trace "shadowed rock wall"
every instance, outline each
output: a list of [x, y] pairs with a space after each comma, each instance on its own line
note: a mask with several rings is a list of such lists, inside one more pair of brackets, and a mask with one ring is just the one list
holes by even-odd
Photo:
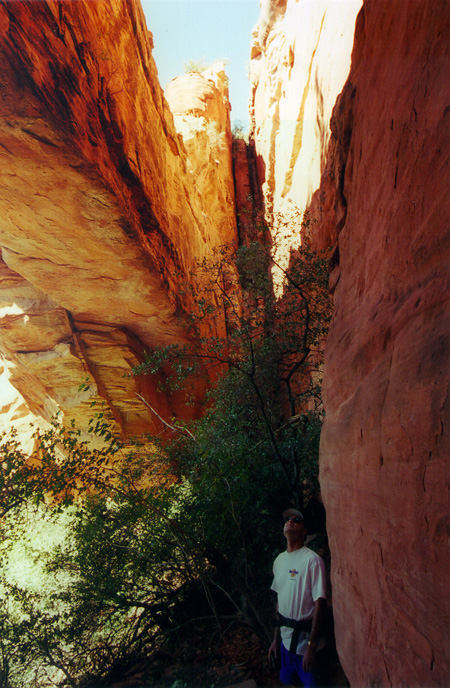
[[[251, 70], [252, 92], [250, 104], [258, 166], [268, 217], [289, 217], [289, 200], [317, 220], [317, 242], [334, 248], [329, 286], [334, 294], [334, 314], [327, 342], [323, 389], [326, 417], [321, 446], [321, 482], [332, 555], [333, 600], [338, 650], [351, 686], [448, 686], [450, 678], [448, 589], [450, 564], [448, 544], [450, 302], [449, 298], [450, 245], [449, 146], [449, 4], [432, 0], [366, 0], [355, 24], [356, 3], [266, 0], [253, 36]], [[299, 236], [294, 227], [284, 243], [285, 260]]]
[[[318, 222], [318, 241], [335, 246], [330, 283], [336, 305], [327, 344], [324, 393], [327, 414], [321, 446], [321, 479], [332, 552], [333, 595], [339, 655], [352, 686], [446, 686], [450, 675], [448, 648], [448, 505], [449, 251], [448, 140], [449, 3], [432, 0], [368, 0], [354, 25], [360, 2], [265, 0], [253, 40], [251, 65], [253, 141], [268, 217], [288, 216], [290, 204], [309, 211]], [[157, 81], [150, 40], [139, 5], [124, 0], [22, 3], [0, 2], [0, 141], [1, 349], [5, 358], [1, 410], [7, 424], [25, 425], [30, 413], [48, 419], [57, 408], [80, 420], [87, 418], [91, 397], [104, 399], [112, 418], [125, 435], [157, 423], [135, 393], [142, 392], [164, 416], [183, 411], [183, 401], [160, 395], [152, 378], [137, 384], [124, 376], [148, 347], [182, 340], [186, 335], [177, 323], [176, 313], [193, 305], [180, 300], [179, 278], [215, 246], [236, 239], [232, 180], [227, 184], [230, 155], [223, 151], [227, 128], [207, 124], [211, 114], [223, 110], [223, 90], [212, 73], [189, 98], [174, 99], [180, 138]], [[217, 167], [214, 173], [195, 155], [200, 140]], [[283, 243], [286, 261], [299, 235], [296, 227]], [[208, 185], [213, 180], [220, 188], [217, 205]], [[77, 390], [87, 376], [92, 392]], [[192, 116], [195, 136], [185, 130]], [[341, 91], [330, 123], [331, 109]]]
[[447, 3], [369, 0], [358, 18], [350, 76], [333, 112], [331, 149], [321, 197], [330, 198], [330, 184], [334, 187], [334, 208], [321, 207], [319, 192], [316, 207], [324, 236], [338, 236], [331, 282], [334, 291], [334, 314], [327, 342], [324, 382], [326, 417], [321, 446], [321, 486], [326, 509], [332, 555], [333, 594], [339, 655], [352, 686], [447, 686], [450, 677], [448, 588], [450, 564], [448, 547], [449, 411], [450, 310], [449, 297], [450, 242], [450, 207], [448, 189], [449, 151], [449, 8]]

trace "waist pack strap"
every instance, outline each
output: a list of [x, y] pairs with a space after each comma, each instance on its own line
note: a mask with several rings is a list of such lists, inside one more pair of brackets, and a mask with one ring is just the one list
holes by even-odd
[[299, 639], [300, 633], [305, 632], [310, 633], [312, 626], [312, 619], [304, 619], [300, 620], [290, 619], [278, 613], [278, 618], [275, 622], [275, 626], [283, 626], [288, 627], [293, 629], [289, 651], [295, 654], [297, 647]]

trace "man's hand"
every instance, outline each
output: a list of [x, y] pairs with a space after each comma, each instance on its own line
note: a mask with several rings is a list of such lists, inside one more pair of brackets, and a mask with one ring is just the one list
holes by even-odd
[[307, 649], [304, 654], [303, 659], [303, 664], [302, 666], [304, 671], [308, 673], [312, 671], [314, 666], [316, 653], [316, 648], [315, 644], [308, 645]]
[[317, 642], [320, 636], [320, 632], [326, 607], [326, 602], [325, 598], [318, 598], [314, 604], [314, 610], [311, 633], [307, 648], [303, 658], [303, 670], [306, 672], [311, 672], [315, 663]]
[[273, 653], [275, 658], [279, 657], [278, 656], [278, 643], [276, 638], [274, 638], [269, 648], [268, 654], [269, 662]]

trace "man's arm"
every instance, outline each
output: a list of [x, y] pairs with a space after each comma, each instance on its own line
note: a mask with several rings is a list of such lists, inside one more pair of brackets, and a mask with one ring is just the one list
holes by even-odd
[[326, 606], [326, 600], [323, 598], [319, 598], [315, 603], [315, 605], [312, 623], [312, 627], [309, 641], [308, 642], [308, 646], [303, 658], [303, 670], [306, 672], [311, 672], [314, 664], [317, 644], [320, 637]]
[[[278, 642], [280, 631], [280, 630], [279, 626], [275, 626], [274, 629], [274, 633], [273, 640], [269, 648], [268, 654], [269, 660], [270, 660], [272, 653], [277, 659]], [[278, 604], [277, 602], [276, 609], [276, 616], [278, 616]]]

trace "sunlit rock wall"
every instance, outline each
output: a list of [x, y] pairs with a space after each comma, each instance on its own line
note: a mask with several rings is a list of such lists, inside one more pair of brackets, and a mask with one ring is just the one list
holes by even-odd
[[191, 72], [172, 80], [165, 89], [165, 96], [174, 118], [175, 128], [181, 137], [187, 153], [187, 175], [200, 193], [202, 212], [211, 219], [223, 244], [236, 242], [237, 236], [234, 231], [236, 222], [232, 160], [232, 141], [230, 121], [230, 106], [228, 94], [228, 80], [223, 63], [216, 62], [202, 73]]
[[275, 228], [282, 227], [284, 236], [278, 256], [283, 262], [288, 260], [291, 247], [299, 241], [299, 218], [308, 207], [314, 192], [318, 189], [326, 161], [326, 154], [330, 133], [329, 121], [336, 99], [348, 76], [356, 16], [363, 0], [262, 0], [259, 19], [252, 36], [250, 71], [251, 93], [250, 97], [251, 137], [254, 143], [259, 181], [262, 186], [266, 217]]
[[[0, 211], [2, 352], [10, 381], [23, 397], [22, 418], [29, 411], [48, 420], [55, 409], [84, 422], [92, 399], [102, 399], [112, 420], [125, 435], [159, 427], [159, 422], [137, 395], [142, 394], [164, 416], [183, 412], [183, 404], [159, 393], [153, 378], [135, 382], [127, 376], [146, 348], [181, 341], [185, 335], [176, 317], [187, 304], [180, 298], [180, 280], [218, 243], [236, 240], [231, 171], [227, 194], [219, 199], [211, 195], [205, 205], [202, 185], [189, 173], [187, 155], [158, 82], [156, 68], [151, 54], [152, 44], [139, 3], [122, 0], [11, 2], [0, 0], [0, 51], [2, 66], [0, 78]], [[87, 379], [91, 390], [79, 391], [80, 384]], [[7, 426], [20, 419], [8, 416]]]

